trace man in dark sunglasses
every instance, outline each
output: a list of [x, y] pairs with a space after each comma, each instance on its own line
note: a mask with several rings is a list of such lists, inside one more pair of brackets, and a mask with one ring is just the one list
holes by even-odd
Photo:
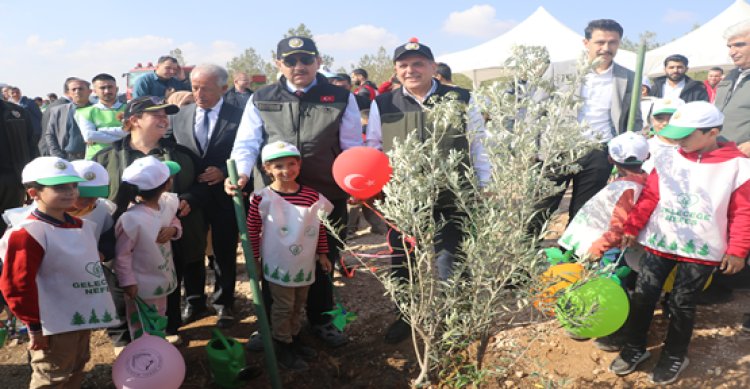
[[[334, 204], [334, 208], [329, 218], [334, 225], [345, 226], [347, 217], [347, 195], [333, 180], [332, 166], [335, 159], [344, 149], [362, 145], [362, 130], [357, 102], [353, 94], [346, 89], [330, 84], [324, 75], [318, 73], [322, 61], [314, 41], [308, 37], [293, 36], [281, 40], [278, 44], [276, 55], [276, 66], [282, 75], [278, 82], [261, 88], [250, 97], [238, 130], [231, 156], [236, 161], [240, 178], [237, 186], [225, 182], [225, 190], [230, 194], [239, 189], [243, 189], [259, 159], [260, 150], [264, 145], [278, 141], [290, 142], [301, 152], [302, 162], [298, 183], [309, 186], [321, 193]], [[333, 286], [329, 277], [317, 264], [315, 280], [309, 291], [306, 310], [309, 322], [314, 333], [332, 347], [342, 346], [348, 339], [331, 324], [331, 316], [323, 313], [333, 309]], [[328, 236], [329, 259], [333, 264], [339, 261], [340, 242]], [[259, 336], [254, 336], [247, 347], [256, 350], [263, 346]], [[270, 306], [270, 296], [265, 295], [269, 288], [264, 288], [264, 301]], [[255, 174], [258, 187], [269, 184], [258, 182], [262, 174]]]

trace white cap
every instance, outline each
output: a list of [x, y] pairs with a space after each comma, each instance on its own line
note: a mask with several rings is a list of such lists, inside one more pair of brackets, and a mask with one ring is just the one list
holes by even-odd
[[147, 156], [134, 160], [128, 167], [124, 169], [122, 176], [122, 180], [136, 186], [139, 190], [144, 191], [155, 189], [165, 183], [171, 175], [176, 174], [180, 168], [177, 163], [170, 161], [163, 162], [152, 156]]
[[612, 159], [619, 164], [638, 163], [642, 163], [649, 157], [649, 146], [645, 137], [632, 131], [628, 131], [612, 139], [608, 144], [609, 154]]
[[275, 141], [277, 142], [270, 143], [263, 147], [261, 154], [261, 159], [263, 163], [272, 160], [284, 157], [301, 157], [300, 153], [297, 148], [293, 145], [289, 143], [281, 141]]
[[71, 164], [78, 174], [81, 177], [85, 180], [79, 184], [79, 193], [80, 197], [108, 197], [109, 193], [109, 175], [106, 169], [100, 164], [96, 162], [88, 160], [77, 160], [71, 162]]
[[49, 186], [71, 183], [83, 182], [85, 179], [81, 178], [68, 160], [57, 157], [47, 156], [45, 157], [38, 157], [27, 164], [22, 171], [22, 183], [27, 183], [36, 182], [39, 184]]
[[676, 109], [685, 104], [684, 100], [677, 98], [662, 98], [653, 100], [652, 112], [651, 115], [654, 116], [661, 114], [673, 114], [676, 110]]
[[678, 108], [673, 114], [668, 125], [659, 132], [660, 136], [671, 139], [679, 139], [687, 137], [698, 128], [711, 128], [723, 126], [724, 116], [715, 105], [704, 101], [694, 101], [685, 104]]

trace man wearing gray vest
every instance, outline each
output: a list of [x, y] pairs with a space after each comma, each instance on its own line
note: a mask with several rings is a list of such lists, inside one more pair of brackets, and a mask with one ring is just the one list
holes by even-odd
[[[467, 119], [462, 125], [449, 127], [441, 142], [441, 150], [446, 157], [451, 150], [466, 152], [465, 166], [472, 166], [481, 184], [490, 180], [490, 168], [480, 139], [485, 136], [484, 121], [479, 111], [473, 106], [470, 93], [466, 89], [443, 85], [434, 79], [437, 69], [431, 49], [414, 39], [396, 48], [393, 57], [395, 72], [403, 86], [376, 97], [370, 109], [367, 134], [367, 145], [388, 151], [393, 148], [395, 139], [403, 140], [416, 128], [417, 135], [424, 141], [428, 136], [425, 112], [437, 102], [446, 99], [458, 100], [468, 106]], [[447, 190], [443, 190], [432, 210], [435, 220], [446, 220], [435, 239], [436, 265], [439, 279], [446, 280], [452, 276], [455, 261], [463, 235], [459, 219], [461, 215], [455, 204], [455, 195]], [[392, 230], [388, 236], [389, 245], [394, 249], [392, 259], [393, 277], [404, 281], [410, 277], [405, 261], [402, 239], [399, 233]], [[399, 317], [386, 331], [385, 342], [393, 344], [401, 342], [411, 336], [411, 328], [403, 318]]]
[[[301, 184], [309, 186], [321, 193], [333, 203], [334, 208], [328, 219], [335, 225], [345, 226], [347, 217], [346, 201], [348, 196], [333, 180], [332, 165], [335, 159], [343, 150], [362, 144], [360, 116], [354, 95], [342, 88], [329, 84], [325, 77], [317, 73], [321, 63], [319, 53], [313, 40], [306, 37], [293, 36], [281, 40], [277, 47], [276, 66], [283, 75], [278, 82], [259, 89], [251, 96], [244, 112], [231, 155], [236, 162], [240, 178], [237, 186], [224, 184], [228, 193], [245, 186], [259, 158], [260, 150], [265, 144], [277, 141], [289, 142], [297, 147], [302, 155], [301, 171], [298, 180]], [[347, 343], [346, 337], [332, 325], [330, 316], [322, 314], [333, 309], [333, 286], [328, 275], [316, 264], [315, 283], [311, 285], [307, 305], [307, 317], [314, 333], [333, 348]], [[340, 243], [329, 235], [329, 258], [333, 264], [339, 259]], [[260, 337], [254, 337], [249, 348], [260, 343]], [[263, 288], [266, 305], [270, 305], [270, 296], [265, 296], [267, 288]]]

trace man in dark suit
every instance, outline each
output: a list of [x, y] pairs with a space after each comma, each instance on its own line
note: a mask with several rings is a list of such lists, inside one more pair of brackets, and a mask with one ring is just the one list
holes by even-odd
[[[232, 104], [226, 103], [222, 96], [227, 91], [227, 71], [218, 65], [204, 64], [194, 68], [190, 76], [195, 104], [184, 105], [171, 121], [172, 135], [176, 142], [188, 148], [199, 156], [202, 163], [199, 169], [202, 173], [197, 178], [204, 192], [205, 203], [203, 207], [206, 232], [210, 226], [215, 258], [215, 287], [211, 300], [218, 317], [217, 326], [221, 328], [230, 327], [234, 322], [233, 309], [236, 272], [236, 255], [238, 239], [238, 230], [231, 197], [225, 193], [222, 184], [227, 176], [226, 160], [229, 158], [242, 115], [242, 109]], [[205, 276], [205, 264], [201, 261], [197, 263], [184, 264], [184, 276], [187, 302], [182, 317], [184, 323], [191, 322], [206, 312], [206, 296], [204, 292]]]

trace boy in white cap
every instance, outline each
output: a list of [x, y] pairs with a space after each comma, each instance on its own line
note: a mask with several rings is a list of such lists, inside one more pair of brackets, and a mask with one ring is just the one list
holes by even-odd
[[286, 142], [278, 141], [263, 146], [261, 157], [265, 172], [273, 179], [270, 185], [254, 193], [250, 201], [247, 223], [248, 235], [253, 247], [255, 258], [261, 261], [263, 275], [272, 297], [271, 314], [272, 333], [275, 343], [278, 361], [282, 367], [293, 370], [305, 370], [309, 365], [301, 358], [314, 358], [317, 353], [311, 348], [304, 345], [299, 336], [301, 325], [301, 313], [306, 301], [310, 286], [315, 280], [315, 263], [317, 259], [325, 273], [331, 272], [332, 266], [327, 257], [328, 247], [325, 228], [320, 222], [318, 212], [330, 213], [333, 206], [324, 196], [310, 187], [302, 185], [296, 182], [301, 166], [301, 155], [295, 146]]
[[667, 336], [658, 362], [651, 375], [652, 383], [663, 384], [674, 382], [689, 363], [687, 353], [694, 325], [697, 296], [710, 276], [717, 268], [725, 274], [735, 274], [743, 268], [750, 248], [750, 236], [746, 233], [750, 227], [750, 162], [733, 143], [716, 142], [723, 125], [723, 115], [713, 104], [697, 100], [679, 107], [672, 116], [670, 124], [660, 131], [659, 135], [677, 142], [679, 149], [663, 154], [649, 178], [641, 196], [629, 215], [624, 227], [623, 248], [639, 242], [648, 251], [642, 262], [635, 290], [631, 298], [630, 314], [623, 330], [626, 340], [624, 348], [610, 366], [611, 371], [619, 375], [629, 374], [651, 355], [646, 349], [648, 332], [663, 284], [673, 268], [677, 268], [674, 284], [669, 300], [670, 321]]
[[[149, 305], [153, 305], [161, 315], [165, 314], [168, 294], [176, 289], [177, 281], [170, 240], [180, 239], [182, 232], [182, 226], [176, 215], [179, 207], [179, 201], [176, 195], [168, 192], [171, 187], [171, 176], [180, 172], [180, 165], [172, 161], [163, 162], [152, 156], [137, 159], [123, 171], [120, 189], [116, 198], [117, 210], [115, 214], [116, 225], [115, 229], [116, 245], [115, 274], [127, 297], [126, 302], [127, 320], [131, 335], [135, 339], [135, 333], [141, 326], [140, 322], [133, 320], [133, 314], [137, 310], [135, 300], [138, 296]], [[181, 339], [177, 338], [169, 342], [181, 343]]]
[[118, 324], [115, 309], [99, 259], [94, 223], [71, 216], [66, 211], [73, 207], [78, 197], [77, 183], [84, 181], [66, 160], [55, 157], [40, 157], [27, 164], [22, 173], [22, 180], [29, 196], [36, 201], [36, 207], [29, 216], [11, 229], [0, 242], [0, 254], [4, 259], [0, 288], [12, 312], [28, 326], [30, 339], [29, 347], [32, 367], [31, 388], [56, 386], [67, 387], [80, 387], [83, 377], [83, 369], [89, 358], [90, 330]]
[[648, 140], [651, 156], [643, 165], [643, 169], [647, 174], [653, 170], [655, 162], [662, 151], [671, 150], [677, 148], [675, 141], [658, 135], [660, 131], [669, 124], [669, 121], [677, 108], [685, 104], [684, 101], [678, 98], [667, 98], [663, 99], [655, 99], [653, 105], [651, 113], [651, 128], [650, 133], [653, 137]]
[[623, 232], [622, 228], [628, 213], [637, 200], [646, 181], [647, 176], [640, 167], [649, 156], [649, 147], [645, 137], [634, 132], [626, 132], [612, 139], [608, 144], [609, 159], [617, 168], [618, 178], [610, 183], [584, 205], [568, 226], [558, 242], [565, 249], [574, 250], [577, 256], [593, 260], [597, 260], [603, 257], [605, 253], [612, 249], [619, 249]]

